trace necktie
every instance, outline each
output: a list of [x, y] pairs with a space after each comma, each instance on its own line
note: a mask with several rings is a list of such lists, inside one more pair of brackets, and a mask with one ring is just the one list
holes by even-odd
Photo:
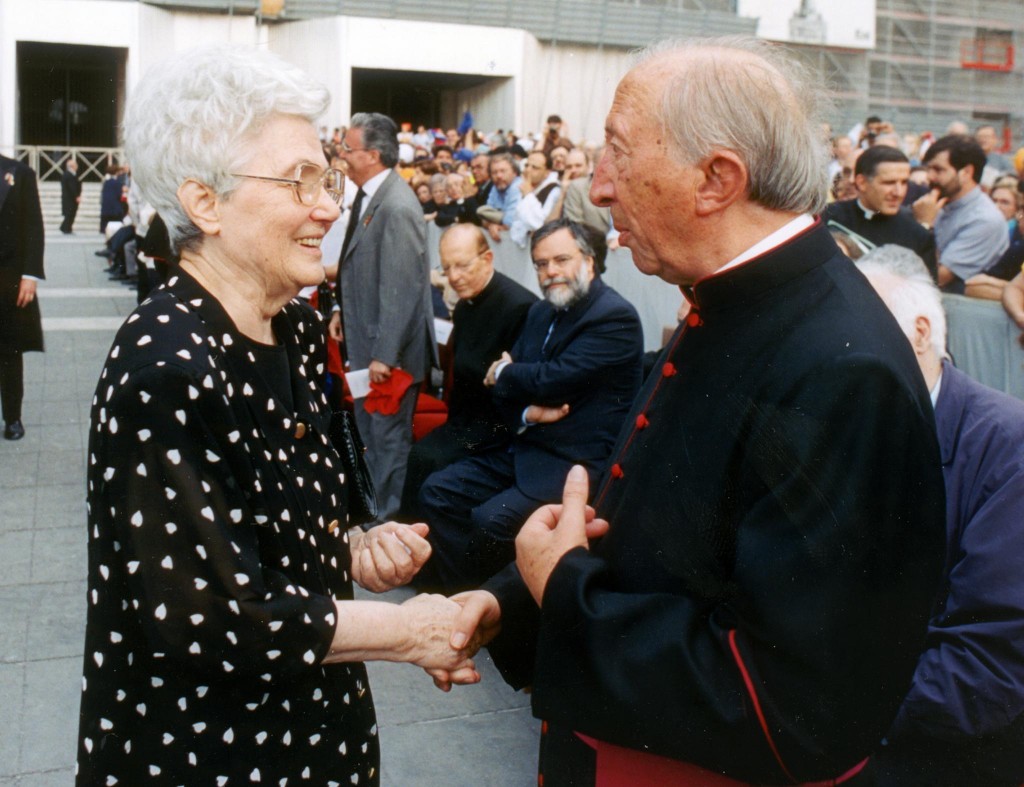
[[349, 220], [346, 229], [341, 252], [339, 259], [339, 264], [343, 261], [360, 218], [362, 202], [365, 195], [364, 191], [360, 187], [352, 205]]

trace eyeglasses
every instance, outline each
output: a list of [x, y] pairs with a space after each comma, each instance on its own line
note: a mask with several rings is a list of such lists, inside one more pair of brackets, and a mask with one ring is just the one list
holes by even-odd
[[361, 148], [353, 148], [344, 140], [341, 141], [340, 146], [343, 152], [348, 153], [363, 151], [369, 151], [374, 150], [363, 147]]
[[549, 259], [538, 259], [532, 261], [533, 266], [538, 273], [547, 270], [550, 266], [554, 266], [558, 268], [563, 269], [570, 263], [577, 258], [577, 255], [559, 255]]
[[471, 269], [476, 260], [477, 260], [488, 252], [484, 251], [479, 253], [469, 260], [459, 263], [453, 264], [447, 267], [442, 266], [442, 275], [449, 276], [452, 271], [463, 273]]
[[340, 204], [343, 196], [345, 176], [340, 170], [330, 168], [323, 170], [313, 164], [308, 163], [297, 166], [294, 179], [290, 179], [239, 173], [229, 173], [234, 177], [239, 177], [259, 180], [291, 186], [297, 199], [301, 204], [309, 206], [315, 205], [320, 198], [321, 190], [326, 190], [328, 195], [336, 204]]

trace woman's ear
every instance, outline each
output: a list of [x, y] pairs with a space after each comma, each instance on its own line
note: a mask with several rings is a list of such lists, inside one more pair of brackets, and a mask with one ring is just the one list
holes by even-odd
[[219, 206], [218, 198], [213, 189], [197, 180], [191, 178], [184, 181], [177, 190], [177, 196], [184, 210], [193, 223], [206, 235], [218, 235], [220, 227]]

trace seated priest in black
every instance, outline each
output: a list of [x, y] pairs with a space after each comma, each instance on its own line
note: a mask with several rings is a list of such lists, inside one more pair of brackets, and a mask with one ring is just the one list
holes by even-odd
[[911, 249], [921, 257], [934, 278], [936, 274], [936, 253], [933, 233], [916, 221], [910, 209], [903, 204], [908, 188], [911, 167], [908, 159], [900, 150], [885, 146], [867, 148], [855, 162], [854, 179], [857, 195], [854, 199], [835, 202], [827, 206], [822, 215], [823, 220], [833, 228], [844, 231], [866, 252], [878, 246], [892, 244]]
[[431, 475], [420, 490], [419, 502], [433, 549], [417, 587], [449, 592], [479, 585], [515, 558], [514, 538], [528, 515], [541, 505], [559, 500], [564, 478], [573, 464], [581, 464], [595, 480], [603, 469], [617, 435], [641, 383], [643, 335], [636, 309], [599, 278], [607, 251], [603, 236], [585, 225], [563, 219], [543, 225], [531, 237], [531, 255], [545, 299], [531, 306], [521, 333], [512, 348], [494, 360], [485, 376], [495, 403], [512, 435], [509, 441]]
[[418, 504], [419, 491], [427, 477], [457, 461], [507, 443], [511, 433], [492, 400], [490, 388], [483, 383], [493, 360], [511, 349], [522, 328], [530, 306], [539, 299], [529, 290], [494, 269], [493, 258], [485, 233], [474, 224], [454, 224], [441, 236], [439, 247], [442, 269], [449, 283], [459, 297], [452, 316], [454, 326], [449, 342], [452, 349], [451, 377], [447, 392], [448, 417], [446, 423], [435, 429], [414, 445], [408, 457], [407, 473], [403, 489], [400, 521], [414, 521], [422, 517]]

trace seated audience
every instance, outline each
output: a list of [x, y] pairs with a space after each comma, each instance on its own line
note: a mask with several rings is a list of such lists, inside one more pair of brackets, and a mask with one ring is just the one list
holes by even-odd
[[413, 446], [409, 456], [402, 500], [402, 518], [411, 521], [420, 519], [418, 496], [421, 487], [429, 475], [459, 460], [506, 444], [510, 436], [509, 427], [502, 419], [484, 379], [493, 360], [511, 349], [520, 332], [528, 310], [537, 299], [531, 292], [493, 268], [493, 255], [484, 232], [477, 227], [455, 225], [442, 234], [440, 245], [441, 264], [445, 277], [458, 297], [452, 317], [454, 327], [448, 344], [452, 351], [451, 385], [447, 392], [448, 418], [445, 424], [435, 429]]
[[910, 785], [1017, 785], [1024, 782], [1024, 575], [1017, 564], [1024, 547], [1024, 403], [978, 383], [951, 365], [945, 351], [946, 322], [940, 295], [919, 258], [897, 246], [883, 246], [856, 263], [892, 311], [911, 344], [932, 395], [946, 490], [946, 553], [945, 578], [910, 689], [873, 763], [879, 787]]
[[563, 220], [542, 226], [531, 239], [531, 254], [545, 299], [531, 306], [523, 330], [512, 348], [489, 366], [485, 383], [493, 388], [494, 403], [513, 436], [504, 444], [454, 464], [430, 476], [419, 493], [421, 511], [430, 526], [434, 555], [420, 584], [449, 591], [478, 585], [514, 558], [514, 538], [526, 517], [540, 505], [559, 500], [565, 476], [573, 464], [582, 464], [595, 479], [601, 471], [641, 381], [642, 332], [636, 310], [600, 278], [606, 249], [602, 238], [587, 227]]

